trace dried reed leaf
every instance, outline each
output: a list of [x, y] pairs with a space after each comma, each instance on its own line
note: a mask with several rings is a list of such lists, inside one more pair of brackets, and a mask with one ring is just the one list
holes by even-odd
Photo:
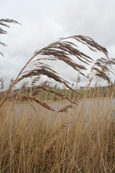
[[0, 34], [7, 34], [7, 32], [3, 29], [0, 27]]
[[60, 109], [58, 112], [67, 112], [68, 109], [73, 107], [72, 104], [68, 104], [70, 105], [67, 105]]
[[0, 55], [4, 57], [4, 56], [0, 51]]
[[8, 98], [18, 97], [19, 98], [23, 98], [25, 100], [29, 100], [33, 101], [37, 103], [43, 107], [47, 109], [53, 111], [57, 111], [55, 109], [46, 103], [42, 101], [41, 101], [38, 99], [32, 96], [27, 95], [19, 93], [15, 93], [11, 94]]
[[11, 27], [5, 23], [1, 22], [0, 21], [0, 25], [7, 27]]
[[77, 104], [78, 103], [77, 99], [76, 102], [71, 100], [71, 99], [60, 92], [58, 90], [57, 92], [52, 89], [48, 88], [47, 86], [43, 84], [44, 85], [40, 85], [36, 86], [32, 92], [32, 96], [36, 96], [40, 91], [40, 89], [45, 91], [49, 93], [52, 93], [62, 98], [62, 99], [66, 99], [67, 100], [73, 104]]
[[35, 77], [32, 81], [31, 85], [33, 88], [40, 79], [40, 76]]
[[1, 42], [0, 43], [1, 45], [6, 46], [7, 46], [5, 43]]
[[5, 22], [9, 23], [20, 24], [20, 23], [15, 20], [11, 19], [0, 19], [0, 22]]
[[71, 36], [66, 38], [72, 38], [88, 46], [88, 49], [89, 47], [92, 51], [96, 51], [97, 50], [103, 52], [106, 56], [108, 59], [108, 52], [106, 48], [100, 45], [91, 38], [87, 36], [79, 35], [74, 35], [76, 36]]
[[69, 82], [60, 77], [55, 71], [50, 68], [46, 66], [40, 66], [42, 67], [38, 66], [40, 67], [29, 71], [26, 71], [25, 74], [24, 74], [16, 81], [18, 82], [25, 78], [30, 77], [44, 75], [48, 77], [49, 78], [51, 78], [58, 82], [63, 84], [68, 88], [74, 91], [69, 85]]

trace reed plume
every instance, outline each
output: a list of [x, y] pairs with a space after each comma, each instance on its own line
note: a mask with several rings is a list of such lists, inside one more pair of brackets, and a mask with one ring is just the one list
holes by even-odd
[[[3, 27], [11, 28], [10, 27], [10, 25], [6, 23], [8, 23], [21, 24], [19, 23], [15, 20], [11, 19], [0, 19], [0, 26], [3, 26], [1, 27], [0, 27], [0, 34], [7, 34], [7, 31], [2, 28]], [[6, 44], [0, 41], [0, 45], [7, 46]], [[0, 55], [4, 56], [4, 55], [0, 50]]]
[[[12, 83], [6, 93], [6, 94], [0, 104], [0, 108], [10, 92], [12, 87], [16, 84], [26, 79], [26, 78], [30, 78], [34, 80], [33, 81], [32, 85], [34, 85], [37, 81], [33, 79], [39, 79], [42, 77], [40, 76], [45, 76], [50, 79], [53, 79], [54, 81], [64, 85], [67, 88], [73, 91], [76, 95], [80, 94], [72, 88], [70, 83], [57, 73], [52, 67], [47, 64], [43, 63], [45, 61], [50, 61], [48, 62], [55, 61], [59, 61], [63, 62], [73, 69], [78, 72], [78, 74], [86, 77], [87, 78], [92, 74], [97, 77], [105, 80], [109, 83], [111, 83], [112, 82], [109, 75], [110, 73], [114, 74], [114, 70], [113, 65], [115, 64], [114, 59], [110, 59], [108, 55], [108, 52], [106, 48], [100, 45], [91, 38], [87, 36], [77, 35], [76, 35], [68, 37], [62, 38], [52, 43], [45, 47], [40, 50], [36, 50], [33, 55], [29, 60], [24, 66], [16, 78]], [[78, 46], [75, 43], [75, 41], [82, 43], [82, 44], [87, 46], [91, 51], [99, 51], [103, 53], [105, 57], [106, 58], [101, 58], [97, 60], [94, 59], [85, 53], [79, 50]], [[0, 25], [7, 27], [9, 27], [10, 26], [5, 23], [14, 23], [18, 24], [18, 22], [14, 20], [5, 19], [1, 19], [0, 21]], [[42, 87], [41, 89], [51, 92], [61, 97], [65, 98], [70, 101], [71, 100], [67, 97], [56, 92]], [[1, 28], [0, 31], [3, 34], [7, 33], [6, 31]], [[90, 69], [90, 71], [89, 75], [85, 75], [88, 69]], [[77, 61], [76, 63], [71, 57], [74, 57]], [[35, 97], [35, 90], [33, 94]], [[91, 78], [89, 78], [90, 82]], [[4, 46], [4, 43], [0, 43], [3, 44]], [[82, 64], [78, 63], [81, 62]]]

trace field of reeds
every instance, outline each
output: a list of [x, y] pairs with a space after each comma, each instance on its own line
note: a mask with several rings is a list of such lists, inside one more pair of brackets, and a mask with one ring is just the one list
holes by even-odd
[[[15, 79], [12, 80], [7, 90], [3, 90], [4, 86], [4, 79], [0, 77], [0, 86], [1, 90], [0, 95], [0, 173], [115, 173], [115, 102], [114, 85], [112, 82], [110, 75], [114, 75], [114, 70], [115, 58], [109, 58], [107, 50], [89, 37], [78, 35], [69, 37], [62, 38], [57, 41], [52, 43], [40, 50], [37, 50], [21, 70]], [[77, 74], [83, 76], [88, 79], [88, 84], [82, 89], [73, 88], [70, 82], [66, 80], [46, 62], [53, 62], [61, 61], [75, 70]], [[90, 56], [80, 51], [75, 43], [75, 41], [79, 42], [88, 47], [92, 51], [99, 51], [103, 53], [105, 57], [98, 58], [94, 61]], [[93, 80], [104, 80], [109, 84], [105, 87], [101, 87], [97, 84], [94, 88], [90, 87]], [[48, 81], [42, 81], [42, 76], [46, 76], [52, 83], [56, 82], [65, 86], [61, 89], [56, 87], [51, 87]], [[6, 23], [18, 23], [17, 21], [6, 19], [0, 19], [0, 26], [9, 27]], [[0, 33], [4, 34], [7, 32], [0, 27]], [[77, 63], [72, 59], [73, 57], [77, 59]], [[19, 89], [19, 83], [22, 82], [22, 84]], [[0, 44], [5, 45], [4, 43], [0, 42]], [[89, 73], [87, 74], [88, 69], [90, 69]], [[2, 51], [0, 53], [3, 57]]]
[[[48, 172], [64, 172], [96, 173], [113, 173], [115, 170], [115, 104], [114, 98], [106, 98], [88, 99], [84, 97], [79, 103], [79, 104], [68, 110], [68, 112], [53, 112], [43, 108], [34, 103], [29, 103], [23, 101], [23, 104], [15, 102], [15, 99], [12, 103], [6, 102], [4, 104], [0, 111], [0, 172], [9, 172], [13, 173], [18, 172], [23, 172], [28, 173], [35, 172], [39, 172], [43, 173]], [[66, 105], [68, 101], [63, 101], [61, 102], [48, 102], [55, 108], [60, 109], [62, 105]]]

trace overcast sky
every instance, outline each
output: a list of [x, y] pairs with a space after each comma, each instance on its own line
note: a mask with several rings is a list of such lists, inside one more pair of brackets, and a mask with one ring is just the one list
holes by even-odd
[[[18, 25], [11, 24], [9, 30], [7, 28], [8, 34], [4, 35], [0, 35], [0, 41], [5, 42], [8, 46], [6, 47], [0, 46], [0, 51], [5, 54], [5, 58], [0, 57], [0, 77], [3, 77], [8, 84], [9, 79], [16, 76], [21, 69], [21, 68], [27, 61], [32, 55], [35, 50], [46, 46], [53, 41], [57, 40], [58, 38], [73, 35], [84, 35], [92, 37], [96, 41], [103, 46], [106, 47], [109, 52], [110, 57], [115, 57], [115, 0], [0, 0], [0, 18], [7, 18], [16, 20], [22, 24]], [[64, 69], [63, 66], [60, 66], [59, 69], [66, 78], [71, 81], [76, 81], [76, 75], [71, 75], [71, 73], [67, 74], [69, 69]]]

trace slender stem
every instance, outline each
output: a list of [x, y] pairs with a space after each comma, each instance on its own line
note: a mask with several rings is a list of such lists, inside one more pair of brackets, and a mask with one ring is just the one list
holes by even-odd
[[33, 58], [40, 53], [42, 49], [38, 52], [36, 53], [38, 54], [34, 54], [28, 61], [21, 70], [13, 82], [10, 86], [6, 93], [4, 97], [0, 103], [0, 108], [2, 106], [6, 99], [9, 93], [17, 80], [23, 71]]

